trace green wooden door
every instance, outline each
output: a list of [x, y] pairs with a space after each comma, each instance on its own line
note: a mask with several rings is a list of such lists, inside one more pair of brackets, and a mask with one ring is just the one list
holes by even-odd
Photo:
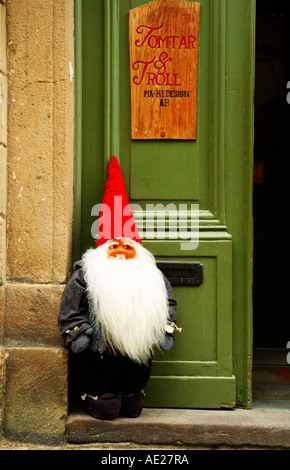
[[[183, 329], [171, 351], [156, 355], [151, 379], [146, 389], [146, 406], [193, 408], [217, 408], [239, 404], [249, 406], [251, 402], [251, 388], [249, 378], [251, 367], [251, 334], [252, 224], [251, 220], [252, 176], [253, 83], [254, 19], [255, 4], [253, 0], [201, 0], [198, 74], [197, 141], [132, 141], [130, 131], [130, 79], [128, 37], [128, 11], [143, 4], [146, 0], [76, 0], [76, 140], [74, 257], [78, 258], [86, 248], [95, 244], [90, 229], [95, 219], [92, 208], [102, 200], [108, 162], [112, 154], [119, 159], [136, 221], [141, 223], [145, 208], [152, 207], [142, 242], [159, 260], [176, 261], [197, 261], [203, 265], [203, 282], [198, 286], [173, 286], [178, 303], [178, 323]], [[184, 244], [180, 232], [173, 236], [173, 222], [180, 206], [190, 208], [192, 204], [199, 204], [199, 244], [194, 250]], [[165, 214], [164, 233], [156, 235], [158, 212]]]

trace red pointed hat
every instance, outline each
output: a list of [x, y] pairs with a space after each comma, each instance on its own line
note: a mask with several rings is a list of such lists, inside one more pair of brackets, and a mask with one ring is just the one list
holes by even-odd
[[99, 237], [96, 244], [97, 247], [103, 244], [107, 241], [116, 237], [125, 237], [130, 238], [141, 244], [143, 243], [138, 233], [133, 217], [128, 199], [124, 181], [119, 163], [116, 157], [112, 156], [109, 163], [107, 180], [105, 185], [103, 201], [100, 209], [99, 230]]

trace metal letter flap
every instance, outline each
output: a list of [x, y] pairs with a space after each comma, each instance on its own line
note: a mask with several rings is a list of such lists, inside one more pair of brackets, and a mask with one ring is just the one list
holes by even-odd
[[158, 268], [162, 271], [169, 281], [173, 286], [199, 286], [203, 281], [203, 266], [200, 262], [182, 261], [157, 261]]

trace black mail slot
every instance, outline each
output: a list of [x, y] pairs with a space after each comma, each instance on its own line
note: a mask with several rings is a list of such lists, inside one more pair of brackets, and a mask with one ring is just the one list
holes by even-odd
[[172, 285], [193, 286], [199, 286], [203, 281], [203, 266], [200, 262], [182, 261], [157, 261], [157, 266], [164, 274], [168, 279]]

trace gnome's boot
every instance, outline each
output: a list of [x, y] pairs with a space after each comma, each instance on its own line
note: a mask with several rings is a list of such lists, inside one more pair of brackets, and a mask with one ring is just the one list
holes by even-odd
[[137, 418], [141, 413], [143, 407], [144, 397], [144, 392], [142, 391], [140, 392], [123, 395], [122, 396], [122, 405], [120, 411], [120, 415], [133, 418]]
[[106, 420], [113, 420], [118, 417], [121, 406], [121, 396], [118, 394], [104, 393], [99, 396], [94, 397], [87, 395], [84, 397], [85, 403], [84, 405], [86, 413], [93, 417], [97, 419]]

